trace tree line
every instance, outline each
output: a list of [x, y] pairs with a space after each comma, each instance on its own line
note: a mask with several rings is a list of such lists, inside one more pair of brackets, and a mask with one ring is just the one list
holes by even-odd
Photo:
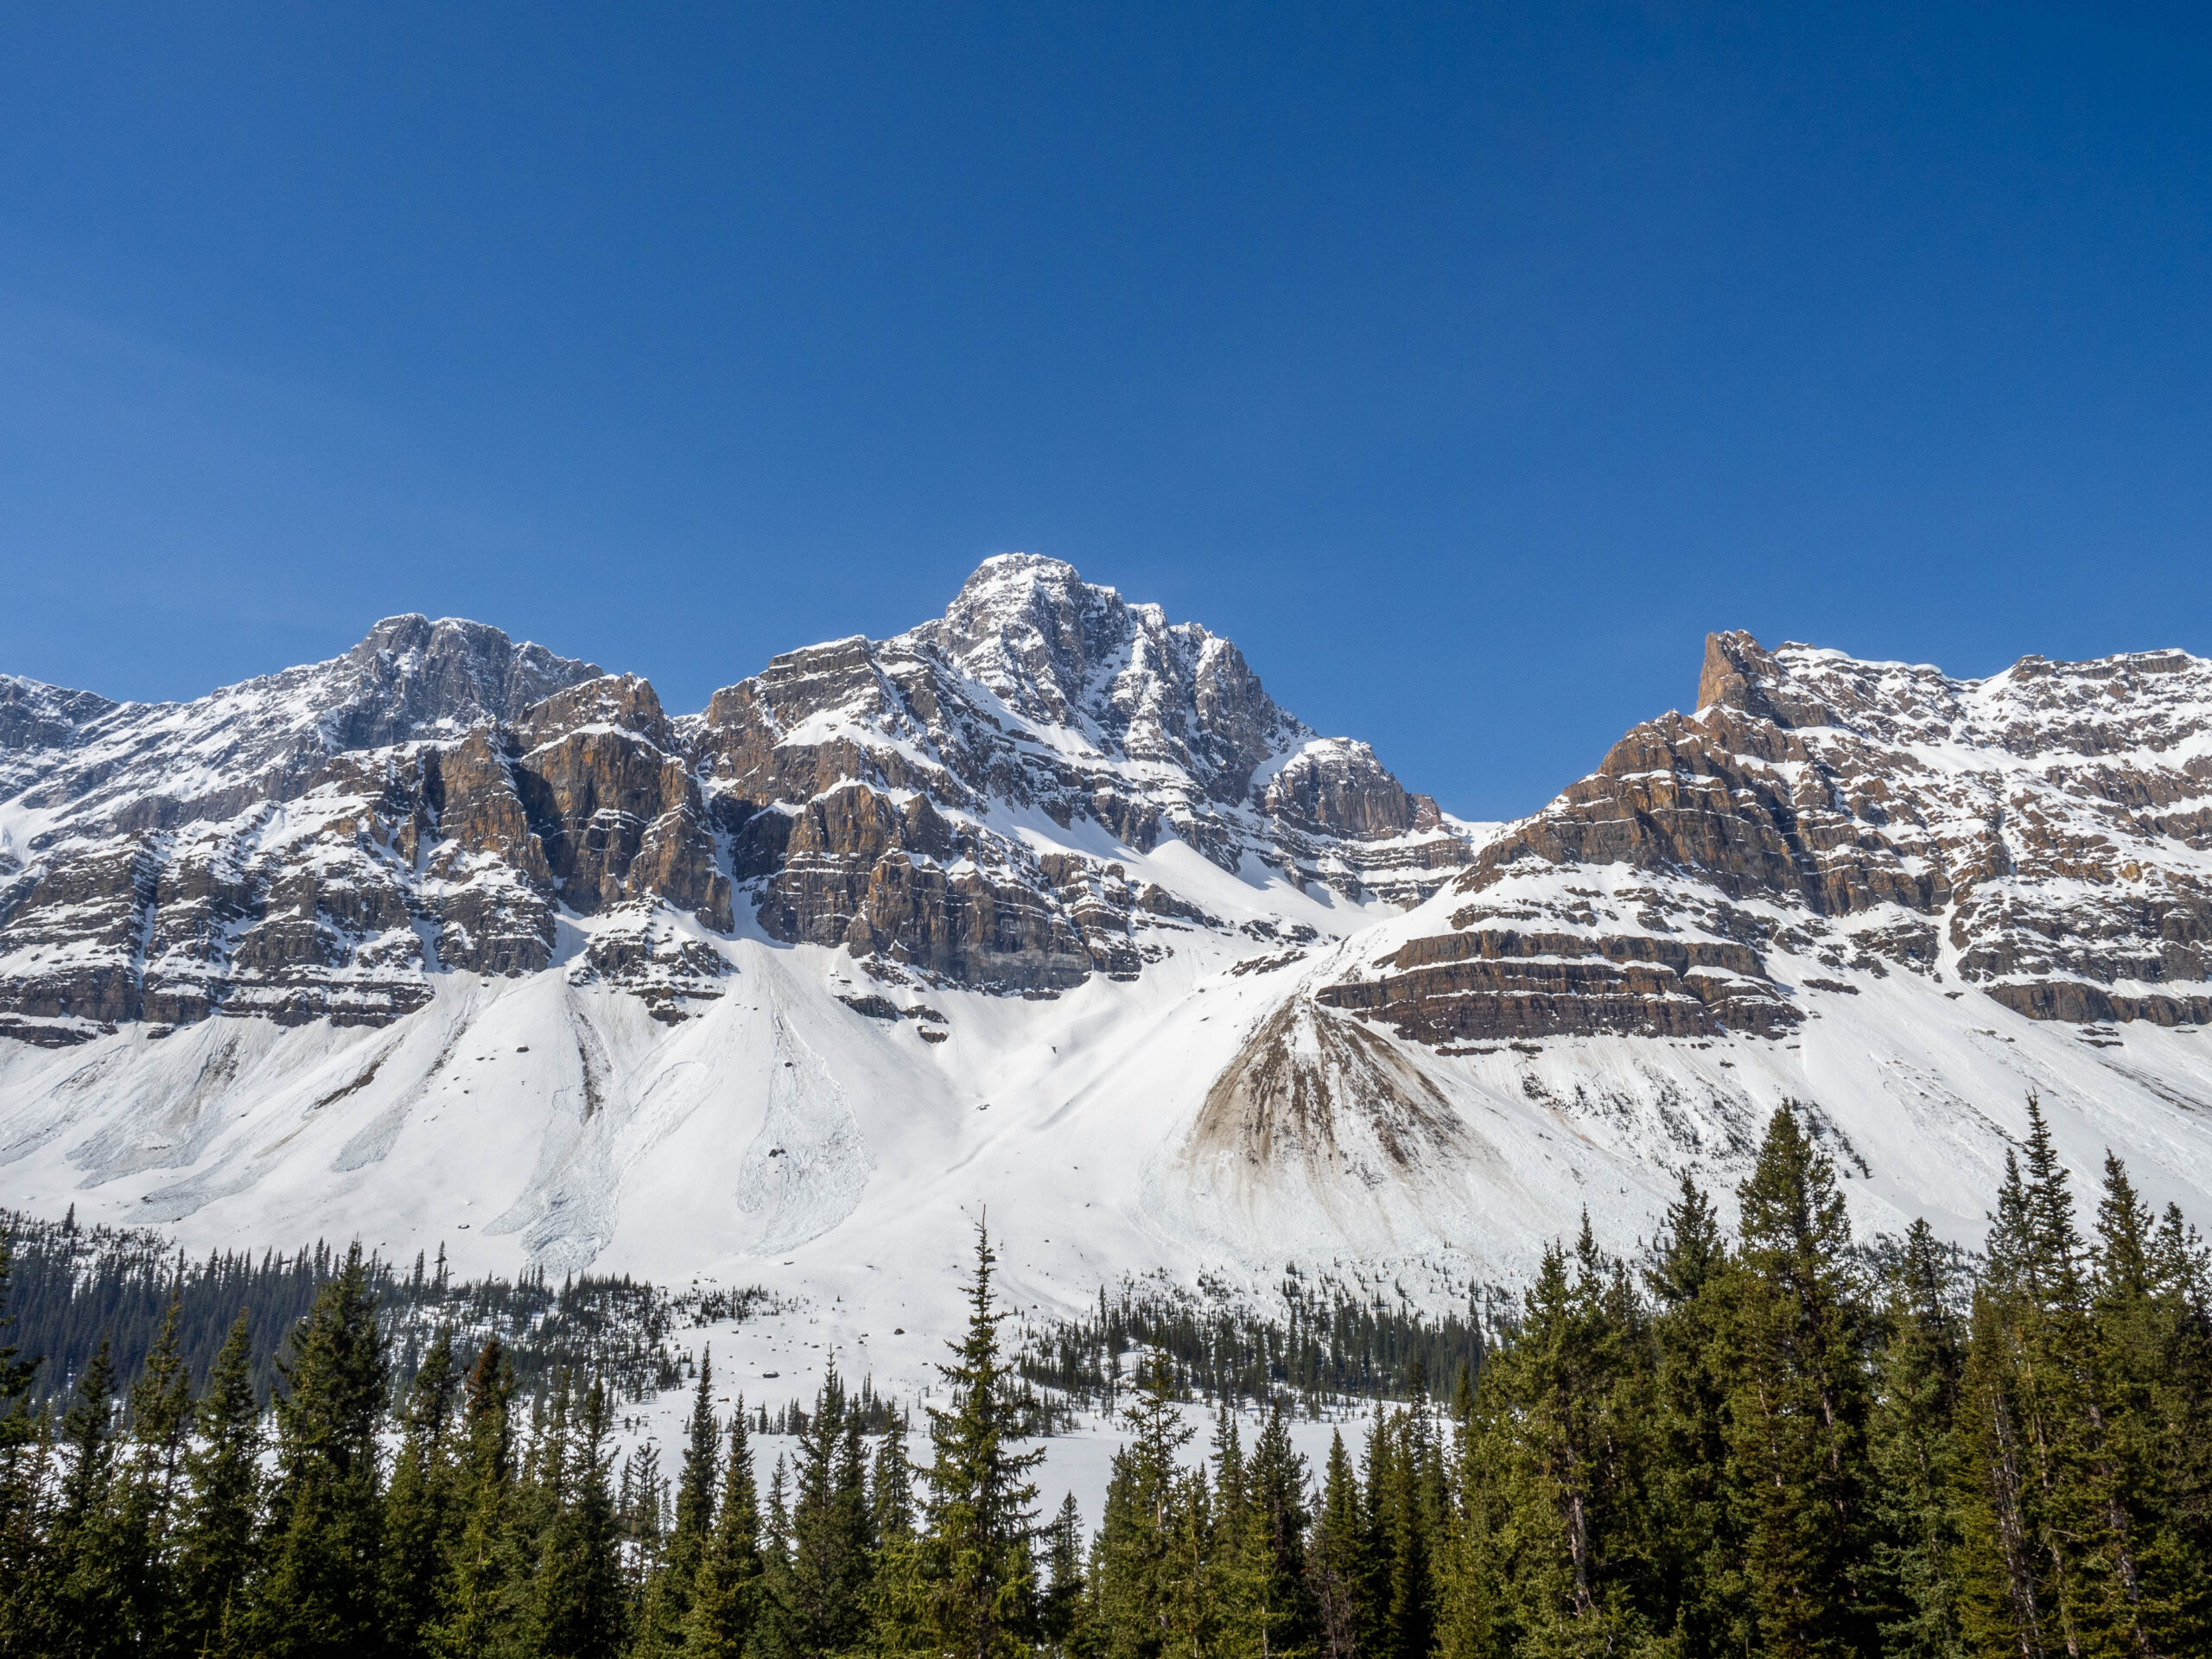
[[[1311, 1470], [1294, 1446], [1287, 1389], [1248, 1424], [1224, 1405], [1205, 1456], [1173, 1363], [1138, 1363], [1097, 1531], [1085, 1537], [1072, 1497], [1045, 1518], [988, 1240], [979, 1233], [967, 1319], [915, 1454], [895, 1413], [876, 1432], [833, 1372], [789, 1455], [757, 1467], [747, 1406], [717, 1416], [706, 1357], [673, 1477], [646, 1446], [616, 1469], [603, 1379], [564, 1370], [526, 1402], [496, 1337], [464, 1356], [441, 1337], [388, 1419], [390, 1351], [359, 1252], [351, 1253], [287, 1341], [272, 1416], [252, 1401], [241, 1322], [195, 1397], [166, 1334], [122, 1401], [105, 1356], [88, 1366], [60, 1419], [17, 1406], [0, 1445], [0, 1643], [8, 1653], [824, 1659], [836, 1656], [1054, 1654], [1084, 1659], [1506, 1659], [1510, 1656], [2185, 1657], [2212, 1651], [2212, 1266], [2177, 1211], [2154, 1216], [2114, 1159], [2086, 1220], [2033, 1102], [2028, 1134], [1997, 1191], [1986, 1254], [1968, 1258], [1920, 1224], [1877, 1254], [1854, 1250], [1833, 1166], [1787, 1108], [1770, 1122], [1729, 1236], [1709, 1198], [1687, 1179], [1656, 1241], [1629, 1260], [1580, 1237], [1548, 1251], [1512, 1325], [1436, 1400], [1414, 1384]], [[0, 1353], [0, 1392], [27, 1398], [31, 1367]]]
[[[279, 1349], [345, 1264], [347, 1252], [320, 1240], [289, 1253], [216, 1250], [199, 1261], [184, 1256], [156, 1229], [78, 1225], [73, 1210], [59, 1224], [0, 1210], [0, 1235], [13, 1260], [6, 1304], [17, 1345], [44, 1358], [30, 1388], [34, 1405], [66, 1396], [104, 1342], [113, 1370], [135, 1376], [168, 1329], [194, 1390], [204, 1387], [237, 1315], [249, 1314], [248, 1371], [257, 1399], [266, 1406], [276, 1388]], [[431, 1262], [417, 1253], [410, 1271], [370, 1255], [363, 1270], [392, 1349], [391, 1378], [396, 1406], [441, 1327], [456, 1342], [498, 1334], [524, 1389], [542, 1393], [557, 1370], [599, 1374], [620, 1398], [637, 1399], [678, 1385], [687, 1360], [672, 1338], [679, 1325], [747, 1318], [773, 1300], [761, 1287], [692, 1289], [678, 1296], [627, 1276], [571, 1275], [556, 1283], [540, 1270], [506, 1278], [460, 1279], [448, 1272], [442, 1247]]]
[[[1372, 1292], [1357, 1295], [1334, 1278], [1311, 1282], [1293, 1266], [1278, 1286], [1279, 1313], [1218, 1290], [1205, 1305], [1174, 1288], [1124, 1287], [1117, 1298], [1101, 1289], [1095, 1311], [1027, 1333], [1018, 1355], [1021, 1374], [1081, 1405], [1112, 1407], [1131, 1380], [1122, 1370], [1122, 1355], [1141, 1351], [1149, 1368], [1168, 1370], [1178, 1389], [1235, 1405], [1263, 1404], [1287, 1389], [1312, 1412], [1371, 1399], [1408, 1400], [1418, 1377], [1449, 1378], [1482, 1366], [1485, 1325], [1510, 1321], [1510, 1309], [1476, 1304], [1432, 1317], [1401, 1293], [1395, 1301]], [[1486, 1288], [1483, 1301], [1495, 1305], [1503, 1294]]]

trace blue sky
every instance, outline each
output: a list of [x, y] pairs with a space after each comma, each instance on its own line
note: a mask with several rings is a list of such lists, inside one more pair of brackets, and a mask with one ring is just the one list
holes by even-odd
[[653, 680], [679, 709], [798, 643], [920, 620], [989, 552], [1039, 550], [1237, 639], [1277, 696], [1317, 727], [1368, 737], [1408, 782], [1471, 816], [1522, 812], [1589, 766], [1632, 721], [1691, 699], [1705, 631], [1728, 626], [1985, 674], [2029, 652], [2064, 658], [2171, 644], [2212, 653], [2212, 29], [2202, 7], [1297, 6], [9, 7], [0, 70], [0, 668], [124, 696], [174, 696], [342, 649], [385, 613], [465, 613]]

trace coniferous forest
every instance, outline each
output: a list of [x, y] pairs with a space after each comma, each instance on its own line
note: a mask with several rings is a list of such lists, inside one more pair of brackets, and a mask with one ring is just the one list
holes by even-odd
[[[2032, 1105], [2030, 1133], [1995, 1194], [1986, 1251], [1967, 1256], [1921, 1225], [1872, 1251], [1853, 1246], [1833, 1166], [1787, 1109], [1774, 1116], [1728, 1233], [1712, 1199], [1686, 1180], [1658, 1237], [1631, 1261], [1580, 1239], [1550, 1250], [1514, 1315], [1477, 1341], [1455, 1327], [1368, 1338], [1317, 1313], [1304, 1340], [1244, 1329], [1178, 1363], [1172, 1320], [1114, 1311], [1020, 1360], [995, 1295], [993, 1249], [979, 1232], [965, 1325], [923, 1424], [830, 1377], [810, 1409], [782, 1413], [796, 1449], [761, 1467], [746, 1404], [718, 1417], [704, 1357], [683, 1444], [613, 1454], [614, 1385], [604, 1366], [558, 1364], [527, 1387], [506, 1343], [438, 1330], [409, 1361], [378, 1315], [384, 1282], [356, 1250], [335, 1259], [282, 1338], [269, 1408], [255, 1384], [253, 1312], [240, 1313], [204, 1368], [189, 1359], [177, 1293], [129, 1376], [96, 1344], [65, 1396], [43, 1403], [35, 1358], [0, 1352], [0, 1650], [14, 1656], [752, 1656], [1064, 1654], [1090, 1659], [1505, 1659], [1505, 1656], [2171, 1656], [2212, 1653], [2212, 1267], [2179, 1213], [2153, 1214], [2113, 1160], [2095, 1195], [2076, 1194]], [[1032, 1370], [1096, 1385], [1095, 1347], [1138, 1344], [1116, 1397], [1127, 1429], [1096, 1534], [1039, 1500]], [[1310, 1467], [1293, 1447], [1286, 1370], [1302, 1354], [1310, 1387], [1338, 1388], [1380, 1358], [1406, 1357], [1413, 1382]], [[1262, 1402], [1254, 1420], [1220, 1408], [1198, 1446], [1191, 1385]], [[1465, 1356], [1432, 1394], [1428, 1357]]]

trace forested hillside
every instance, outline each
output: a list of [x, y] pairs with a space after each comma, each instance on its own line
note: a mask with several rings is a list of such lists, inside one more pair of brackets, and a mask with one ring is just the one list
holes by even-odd
[[[32, 1407], [32, 1365], [0, 1355], [0, 1388], [16, 1402], [0, 1446], [0, 1641], [10, 1653], [544, 1656], [1062, 1653], [1106, 1659], [1429, 1659], [1539, 1655], [2193, 1656], [2212, 1645], [2212, 1263], [2180, 1213], [2152, 1214], [2115, 1160], [2085, 1217], [2038, 1111], [1995, 1194], [1986, 1255], [1963, 1257], [1921, 1225], [1877, 1253], [1853, 1249], [1831, 1163], [1788, 1109], [1774, 1116], [1727, 1236], [1708, 1198], [1686, 1180], [1662, 1234], [1638, 1261], [1608, 1256], [1589, 1235], [1550, 1250], [1516, 1313], [1433, 1400], [1417, 1389], [1309, 1470], [1287, 1433], [1292, 1390], [1274, 1385], [1255, 1421], [1221, 1408], [1203, 1458], [1163, 1333], [1102, 1307], [1100, 1344], [1130, 1341], [1125, 1427], [1097, 1533], [1040, 1503], [1024, 1429], [1033, 1416], [980, 1236], [968, 1307], [912, 1455], [906, 1420], [828, 1381], [791, 1456], [759, 1467], [746, 1403], [721, 1418], [704, 1364], [683, 1444], [613, 1458], [608, 1375], [565, 1365], [528, 1389], [505, 1342], [434, 1337], [394, 1413], [395, 1351], [377, 1303], [393, 1287], [354, 1250], [337, 1262], [286, 1339], [272, 1414], [259, 1409], [244, 1316], [195, 1387], [175, 1299], [127, 1391], [99, 1348], [57, 1417]], [[1268, 1368], [1212, 1366], [1243, 1388]]]
[[[73, 1213], [59, 1224], [0, 1210], [0, 1231], [12, 1263], [2, 1312], [12, 1322], [16, 1345], [41, 1360], [30, 1392], [35, 1403], [68, 1390], [104, 1343], [118, 1373], [136, 1376], [173, 1319], [177, 1352], [194, 1388], [203, 1388], [233, 1323], [243, 1313], [248, 1325], [247, 1376], [264, 1406], [274, 1397], [281, 1346], [346, 1265], [346, 1251], [320, 1240], [291, 1252], [215, 1252], [201, 1261], [185, 1259], [157, 1230], [77, 1226]], [[680, 1382], [685, 1355], [672, 1333], [702, 1319], [743, 1318], [773, 1300], [760, 1287], [671, 1293], [626, 1276], [571, 1275], [556, 1285], [542, 1273], [465, 1280], [448, 1274], [442, 1252], [434, 1263], [417, 1257], [407, 1271], [370, 1255], [361, 1268], [391, 1356], [395, 1406], [440, 1330], [461, 1344], [498, 1336], [526, 1390], [542, 1393], [559, 1369], [601, 1376], [618, 1399], [636, 1399]]]

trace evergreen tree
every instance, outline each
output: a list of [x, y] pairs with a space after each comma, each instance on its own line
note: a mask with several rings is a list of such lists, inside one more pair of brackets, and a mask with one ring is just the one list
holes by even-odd
[[181, 1332], [181, 1294], [173, 1290], [162, 1329], [129, 1395], [129, 1440], [118, 1476], [110, 1527], [123, 1611], [121, 1649], [136, 1653], [160, 1651], [164, 1643], [175, 1599], [174, 1572], [175, 1543], [193, 1414], [189, 1372], [183, 1356]]
[[794, 1659], [795, 1651], [792, 1607], [792, 1528], [789, 1499], [790, 1482], [787, 1459], [779, 1453], [771, 1476], [763, 1508], [761, 1535], [762, 1595], [752, 1643], [762, 1659]]
[[[41, 1361], [23, 1358], [15, 1342], [0, 1340], [0, 1653], [33, 1653], [43, 1635], [47, 1546], [41, 1491], [46, 1478], [46, 1419], [29, 1414], [26, 1398]], [[0, 1229], [0, 1310], [7, 1310], [13, 1262], [6, 1231]], [[0, 1318], [0, 1338], [15, 1327], [12, 1312]]]
[[[1563, 1251], [1548, 1251], [1525, 1300], [1520, 1331], [1485, 1366], [1463, 1462], [1465, 1535], [1446, 1566], [1446, 1600], [1455, 1624], [1446, 1644], [1456, 1653], [1603, 1654], [1634, 1644], [1656, 1624], [1644, 1473], [1650, 1366], [1643, 1320], [1624, 1268], [1599, 1253], [1586, 1220], [1572, 1274]], [[1389, 1460], [1385, 1478], [1402, 1484], [1402, 1458]]]
[[602, 1383], [594, 1378], [575, 1414], [572, 1436], [561, 1448], [556, 1503], [532, 1586], [530, 1635], [532, 1651], [546, 1659], [615, 1659], [625, 1637], [624, 1601], [608, 1440], [609, 1409]]
[[351, 1246], [341, 1270], [319, 1292], [308, 1317], [292, 1334], [280, 1370], [285, 1387], [276, 1405], [277, 1467], [270, 1495], [267, 1562], [251, 1611], [250, 1646], [273, 1659], [346, 1659], [374, 1650], [381, 1629], [381, 1510], [378, 1439], [389, 1390], [388, 1363], [359, 1243]]
[[[842, 1652], [857, 1643], [868, 1627], [868, 1594], [875, 1570], [863, 1443], [844, 1387], [832, 1363], [798, 1446], [789, 1512], [778, 1541], [787, 1547], [772, 1553], [761, 1639], [769, 1652], [804, 1659]], [[779, 1481], [772, 1491], [772, 1527], [782, 1497]]]
[[1762, 1643], [1777, 1659], [1874, 1653], [1876, 1607], [1870, 1571], [1872, 1519], [1867, 1501], [1871, 1315], [1852, 1275], [1851, 1231], [1831, 1161], [1815, 1147], [1787, 1106], [1774, 1114], [1752, 1173], [1741, 1187], [1742, 1239], [1738, 1266], [1729, 1277], [1725, 1339], [1733, 1383], [1727, 1404], [1748, 1592]]
[[1904, 1659], [1961, 1659], [1967, 1649], [1958, 1605], [1963, 1551], [1954, 1493], [1957, 1480], [1955, 1427], [1963, 1376], [1965, 1332], [1955, 1304], [1952, 1259], [1924, 1220], [1917, 1220], [1909, 1231], [1891, 1284], [1888, 1339], [1882, 1355], [1871, 1434], [1878, 1494], [1876, 1562], [1882, 1581], [1884, 1651]]
[[895, 1414], [891, 1417], [879, 1441], [872, 1463], [869, 1487], [873, 1533], [880, 1549], [905, 1544], [912, 1536], [915, 1522], [912, 1496], [912, 1471], [906, 1450], [906, 1424]]
[[1166, 1651], [1174, 1632], [1175, 1536], [1185, 1522], [1181, 1510], [1186, 1499], [1178, 1459], [1194, 1432], [1180, 1417], [1167, 1367], [1154, 1362], [1137, 1379], [1141, 1392], [1122, 1414], [1132, 1440], [1114, 1456], [1099, 1535], [1095, 1545], [1087, 1621], [1099, 1652], [1111, 1659], [1153, 1659]]
[[2031, 1096], [2024, 1161], [2010, 1159], [1991, 1229], [1988, 1271], [1976, 1299], [1973, 1343], [1966, 1373], [1967, 1471], [1960, 1508], [1967, 1538], [1961, 1617], [1970, 1639], [1986, 1648], [2088, 1654], [2161, 1652], [2168, 1629], [2189, 1625], [2187, 1575], [2162, 1542], [2158, 1481], [2141, 1466], [2143, 1417], [2130, 1399], [2124, 1352], [2147, 1279], [2148, 1224], [2123, 1176], [2107, 1185], [2099, 1308], [2092, 1310], [2089, 1263], [2077, 1225], [2069, 1179], [2038, 1104]]
[[1039, 1631], [1032, 1547], [1036, 1488], [1030, 1476], [1043, 1457], [1042, 1450], [1016, 1450], [1024, 1436], [1012, 1366], [1002, 1351], [1000, 1328], [1004, 1318], [992, 1287], [996, 1259], [986, 1229], [979, 1224], [965, 1337], [952, 1348], [953, 1360], [937, 1368], [951, 1399], [948, 1408], [929, 1408], [932, 1461], [918, 1471], [924, 1492], [922, 1526], [897, 1590], [895, 1622], [906, 1642], [969, 1659], [997, 1659], [1033, 1642]]
[[[1364, 1502], [1351, 1459], [1339, 1433], [1332, 1435], [1319, 1509], [1307, 1554], [1307, 1573], [1317, 1630], [1317, 1647], [1323, 1659], [1361, 1659], [1373, 1620], [1368, 1589], [1373, 1579]], [[1464, 1569], [1470, 1584], [1478, 1576], [1473, 1569]], [[1471, 1654], [1482, 1645], [1471, 1634]]]
[[1235, 1525], [1242, 1535], [1230, 1555], [1233, 1645], [1239, 1651], [1256, 1654], [1260, 1659], [1296, 1659], [1313, 1651], [1316, 1618], [1305, 1572], [1308, 1521], [1305, 1461], [1292, 1447], [1282, 1404], [1275, 1402], [1242, 1471], [1240, 1499], [1233, 1513], [1224, 1506], [1224, 1525]]
[[677, 1651], [684, 1644], [690, 1601], [712, 1528], [715, 1484], [721, 1471], [720, 1427], [713, 1408], [711, 1351], [702, 1351], [683, 1457], [676, 1488], [674, 1525], [666, 1542], [664, 1560], [648, 1580], [642, 1602], [634, 1651], [644, 1659], [652, 1659]]
[[2162, 1271], [2157, 1226], [2120, 1161], [2107, 1151], [2091, 1262], [2091, 1362], [2084, 1387], [2084, 1471], [2093, 1514], [2102, 1524], [2104, 1574], [2114, 1625], [2126, 1643], [2139, 1651], [2183, 1653], [2212, 1647], [2212, 1599], [2208, 1599], [2205, 1520], [2182, 1497], [2207, 1467], [2204, 1452], [2187, 1437], [2206, 1427], [2204, 1412], [2173, 1385], [2177, 1376], [2202, 1374], [2202, 1336], [2192, 1331], [2185, 1300]]
[[198, 1440], [185, 1459], [186, 1497], [181, 1521], [171, 1627], [171, 1650], [188, 1656], [226, 1656], [241, 1652], [262, 1491], [260, 1414], [250, 1374], [251, 1336], [248, 1316], [241, 1310], [211, 1370], [194, 1419]]
[[1728, 1436], [1729, 1366], [1721, 1338], [1730, 1302], [1728, 1248], [1713, 1205], [1687, 1173], [1652, 1248], [1643, 1280], [1654, 1302], [1650, 1432], [1653, 1599], [1670, 1643], [1682, 1659], [1745, 1652], [1756, 1640], [1742, 1570], [1745, 1544], [1733, 1491]]
[[684, 1651], [688, 1659], [741, 1659], [760, 1616], [765, 1573], [759, 1547], [760, 1520], [742, 1398], [731, 1421], [718, 1510], [702, 1554], [689, 1611]]
[[45, 1593], [45, 1623], [54, 1650], [96, 1659], [128, 1650], [130, 1563], [124, 1557], [111, 1503], [119, 1446], [110, 1344], [103, 1339], [85, 1370], [60, 1427], [61, 1464], [59, 1500], [52, 1522], [51, 1586]]
[[1079, 1507], [1071, 1491], [1046, 1531], [1046, 1586], [1039, 1609], [1039, 1623], [1046, 1647], [1064, 1656], [1083, 1646], [1079, 1622], [1083, 1606], [1084, 1544]]
[[427, 1637], [427, 1647], [442, 1659], [474, 1659], [505, 1650], [516, 1618], [518, 1562], [512, 1532], [513, 1468], [511, 1408], [514, 1385], [511, 1363], [498, 1338], [488, 1338], [465, 1381], [460, 1463], [455, 1473], [460, 1531], [442, 1585], [440, 1613]]
[[1224, 1632], [1227, 1596], [1217, 1552], [1217, 1505], [1203, 1465], [1173, 1483], [1167, 1521], [1161, 1605], [1165, 1653], [1195, 1659], [1213, 1652]]
[[387, 1493], [383, 1525], [383, 1594], [386, 1651], [396, 1659], [421, 1659], [429, 1652], [430, 1631], [439, 1614], [459, 1506], [458, 1478], [451, 1456], [450, 1432], [458, 1384], [449, 1329], [438, 1330], [409, 1389], [402, 1417], [403, 1437]]

